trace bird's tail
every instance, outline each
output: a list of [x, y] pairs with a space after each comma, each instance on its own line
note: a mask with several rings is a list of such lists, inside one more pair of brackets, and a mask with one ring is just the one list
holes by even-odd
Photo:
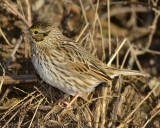
[[131, 75], [142, 76], [146, 77], [150, 76], [146, 73], [133, 70], [123, 69], [119, 69], [111, 67], [107, 67], [109, 68], [106, 68], [105, 72], [106, 70], [107, 74], [108, 75], [112, 78], [116, 77], [117, 76], [122, 75], [126, 76]]

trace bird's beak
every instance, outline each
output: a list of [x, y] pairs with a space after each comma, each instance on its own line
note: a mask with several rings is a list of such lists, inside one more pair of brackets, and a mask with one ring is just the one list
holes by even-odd
[[30, 27], [29, 29], [25, 29], [23, 32], [26, 34], [30, 32]]

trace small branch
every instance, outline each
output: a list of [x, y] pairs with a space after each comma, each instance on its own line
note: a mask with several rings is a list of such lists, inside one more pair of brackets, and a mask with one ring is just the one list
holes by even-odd
[[0, 93], [1, 95], [2, 84], [3, 86], [5, 74], [5, 70], [2, 66], [0, 62], [0, 67], [2, 68], [3, 74], [1, 77], [2, 77], [0, 80]]
[[28, 0], [25, 0], [25, 1], [27, 8], [27, 19], [29, 23], [30, 25], [32, 21], [31, 13], [31, 9], [30, 4]]
[[85, 27], [83, 29], [76, 40], [77, 43], [81, 37], [88, 27], [89, 25], [89, 23], [86, 23]]
[[27, 128], [30, 128], [31, 127], [36, 114], [38, 109], [40, 105], [44, 99], [44, 98], [40, 100], [38, 104], [34, 114], [30, 123], [29, 127]]
[[[122, 87], [123, 76], [120, 76], [118, 81], [119, 83], [118, 82], [119, 86], [118, 96], [116, 102], [116, 103], [113, 114], [112, 119], [113, 120], [117, 120], [117, 115], [118, 107], [120, 100]], [[116, 126], [115, 122], [113, 122], [112, 128], [115, 128]]]
[[[4, 79], [3, 85], [18, 84], [28, 83], [32, 83], [37, 82], [36, 77], [33, 75], [19, 75], [15, 76], [4, 76]], [[0, 76], [0, 80], [2, 80], [3, 78], [3, 76]]]
[[95, 110], [93, 116], [94, 114], [94, 122], [95, 122], [93, 126], [95, 127], [93, 128], [98, 128], [100, 117], [100, 112], [101, 110], [100, 109], [101, 103], [99, 99], [95, 104]]
[[81, 7], [85, 20], [86, 24], [88, 24], [88, 21], [86, 15], [85, 10], [82, 3], [82, 0], [79, 0]]
[[2, 35], [4, 39], [9, 46], [11, 46], [10, 42], [8, 40], [4, 34], [0, 26], [0, 32]]
[[107, 0], [107, 7], [108, 21], [108, 32], [109, 46], [109, 56], [110, 58], [112, 53], [110, 52], [112, 51], [111, 46], [111, 34], [110, 21], [110, 0]]
[[153, 37], [156, 31], [158, 20], [160, 16], [160, 14], [155, 12], [155, 17], [153, 21], [151, 28], [150, 26], [151, 30], [151, 34], [150, 32], [149, 37], [147, 44], [144, 49], [143, 51], [139, 51], [137, 54], [137, 55], [141, 55], [146, 53], [147, 51], [147, 49], [148, 51], [150, 47], [153, 39]]
[[18, 109], [11, 117], [5, 124], [2, 128], [6, 128], [7, 126], [10, 122], [17, 114], [18, 113], [19, 113], [21, 109]]
[[106, 86], [108, 86], [109, 83], [104, 83], [104, 85], [102, 88], [102, 91], [101, 91], [103, 99], [102, 97], [101, 102], [101, 113], [100, 118], [101, 116], [101, 122], [100, 127], [104, 128], [103, 127], [105, 126], [106, 120], [106, 111], [107, 107], [106, 106], [108, 105], [106, 101], [108, 89], [110, 88], [106, 87], [103, 87]]
[[160, 113], [160, 108], [155, 114], [150, 117], [150, 120], [149, 118], [145, 124], [144, 124], [142, 128], [146, 128], [147, 124], [157, 115]]
[[17, 42], [16, 46], [15, 46], [13, 51], [12, 52], [12, 53], [7, 62], [5, 66], [5, 69], [7, 69], [9, 64], [10, 64], [10, 63], [16, 52], [22, 41], [24, 36], [24, 33], [22, 33], [22, 34]]
[[30, 24], [21, 13], [18, 12], [7, 0], [3, 0], [4, 3], [16, 13], [25, 23], [29, 28]]
[[114, 54], [110, 59], [107, 65], [108, 66], [110, 66], [116, 56], [119, 52], [121, 48], [122, 48], [126, 41], [126, 40], [125, 38], [119, 47]]
[[129, 119], [135, 112], [144, 102], [145, 101], [147, 100], [152, 93], [156, 90], [158, 86], [156, 86], [151, 90], [153, 91], [149, 91], [151, 92], [138, 104], [140, 105], [136, 105], [138, 106], [129, 114], [125, 120], [126, 123]]

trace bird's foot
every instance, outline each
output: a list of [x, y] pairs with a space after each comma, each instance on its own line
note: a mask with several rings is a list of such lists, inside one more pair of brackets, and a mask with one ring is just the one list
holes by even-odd
[[75, 100], [79, 97], [80, 93], [77, 93], [74, 97], [70, 102], [71, 103], [66, 102], [66, 100], [70, 95], [67, 94], [58, 104], [59, 106], [63, 107], [65, 103], [67, 105], [66, 108], [69, 108]]

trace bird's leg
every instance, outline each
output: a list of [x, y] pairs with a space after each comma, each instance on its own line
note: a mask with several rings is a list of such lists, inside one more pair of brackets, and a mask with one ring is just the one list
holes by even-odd
[[60, 106], [62, 106], [64, 104], [68, 104], [70, 103], [66, 102], [66, 99], [71, 95], [67, 94], [63, 97], [63, 99], [57, 104]]
[[68, 103], [66, 108], [69, 108], [75, 100], [79, 97], [80, 93], [77, 93], [71, 101], [72, 102]]
[[71, 95], [67, 94], [58, 104], [59, 106], [63, 106], [61, 105], [65, 104], [67, 105], [66, 108], [69, 108], [74, 101], [79, 97], [80, 93], [77, 93], [73, 98], [70, 103], [66, 102], [66, 99]]

